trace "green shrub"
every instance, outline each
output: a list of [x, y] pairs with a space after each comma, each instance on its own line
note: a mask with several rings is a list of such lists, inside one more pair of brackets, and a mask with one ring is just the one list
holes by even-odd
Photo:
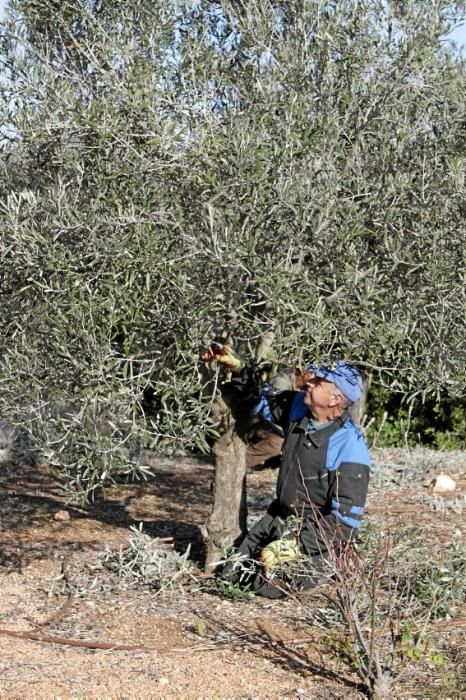
[[422, 445], [434, 449], [445, 450], [466, 449], [466, 399], [452, 397], [445, 393], [433, 398], [416, 397], [413, 401], [409, 402], [405, 395], [391, 392], [385, 387], [378, 385], [372, 385], [370, 392], [366, 411], [368, 427], [366, 432], [369, 443], [382, 447], [393, 447]]

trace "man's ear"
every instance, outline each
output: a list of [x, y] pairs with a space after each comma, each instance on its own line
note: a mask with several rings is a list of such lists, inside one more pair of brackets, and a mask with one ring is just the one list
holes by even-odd
[[342, 394], [338, 393], [334, 393], [330, 395], [329, 407], [333, 407], [340, 406], [344, 403], [344, 398]]

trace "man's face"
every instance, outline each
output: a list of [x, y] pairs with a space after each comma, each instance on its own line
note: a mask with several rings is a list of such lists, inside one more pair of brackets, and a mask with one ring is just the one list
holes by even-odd
[[338, 393], [338, 389], [334, 383], [314, 376], [311, 376], [306, 382], [304, 389], [306, 393], [304, 398], [304, 402], [308, 407], [315, 418], [320, 419], [327, 409], [335, 408], [343, 399], [342, 395]]

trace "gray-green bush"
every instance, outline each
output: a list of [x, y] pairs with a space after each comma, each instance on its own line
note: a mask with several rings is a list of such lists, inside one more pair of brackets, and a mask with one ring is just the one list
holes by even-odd
[[143, 532], [141, 522], [139, 527], [131, 526], [128, 547], [121, 547], [118, 551], [114, 551], [109, 548], [101, 555], [101, 561], [103, 565], [115, 571], [122, 580], [131, 585], [146, 585], [158, 593], [170, 593], [182, 591], [185, 584], [196, 581], [193, 564], [189, 561], [190, 547], [181, 555], [165, 542], [160, 542]]

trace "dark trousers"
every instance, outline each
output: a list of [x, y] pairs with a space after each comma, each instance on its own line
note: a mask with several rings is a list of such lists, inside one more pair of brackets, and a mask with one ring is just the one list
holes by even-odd
[[284, 439], [280, 436], [270, 431], [263, 430], [259, 430], [255, 433], [257, 438], [252, 444], [248, 446], [246, 453], [246, 463], [247, 467], [252, 467], [260, 465], [275, 457], [280, 455]]
[[[289, 591], [302, 591], [312, 588], [328, 579], [324, 572], [328, 565], [328, 561], [324, 554], [320, 553], [311, 557], [309, 562], [312, 573], [296, 576], [291, 582], [287, 582], [278, 576], [269, 579], [265, 575], [263, 567], [257, 562], [256, 570], [243, 582], [250, 585], [257, 595], [272, 599], [277, 599], [286, 596]], [[276, 514], [276, 509], [273, 504], [267, 513], [257, 522], [252, 527], [237, 548], [238, 552], [249, 560], [257, 560], [262, 549], [270, 542], [285, 537], [295, 538], [295, 534], [289, 530], [285, 521], [281, 516]]]

